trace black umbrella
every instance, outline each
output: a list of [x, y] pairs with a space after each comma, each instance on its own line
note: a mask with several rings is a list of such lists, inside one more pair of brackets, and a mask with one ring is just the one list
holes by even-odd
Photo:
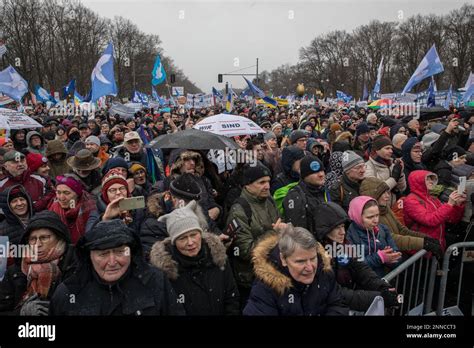
[[156, 138], [146, 146], [151, 148], [170, 149], [208, 150], [224, 150], [226, 149], [233, 150], [238, 148], [237, 144], [229, 138], [211, 133], [194, 129], [187, 129], [189, 130], [180, 131], [160, 136]]

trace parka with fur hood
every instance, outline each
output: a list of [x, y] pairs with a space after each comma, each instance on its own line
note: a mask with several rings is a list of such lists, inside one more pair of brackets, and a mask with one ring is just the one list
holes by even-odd
[[196, 257], [189, 257], [181, 254], [176, 247], [172, 245], [170, 237], [160, 242], [155, 243], [150, 254], [150, 263], [162, 271], [170, 280], [178, 299], [183, 299], [184, 307], [187, 315], [201, 315], [205, 316], [216, 315], [239, 315], [239, 296], [236, 284], [227, 257], [225, 247], [216, 235], [203, 232], [201, 250]]
[[253, 261], [256, 278], [251, 290], [250, 297], [243, 311], [243, 315], [286, 316], [323, 316], [348, 315], [348, 309], [343, 303], [343, 299], [340, 287], [337, 283], [331, 265], [331, 260], [322, 246], [318, 243], [317, 249], [318, 263], [316, 275], [312, 284], [306, 285], [297, 282], [292, 279], [287, 268], [283, 266], [279, 256], [280, 252], [278, 247], [279, 235], [274, 234], [266, 236], [257, 244], [253, 251]]

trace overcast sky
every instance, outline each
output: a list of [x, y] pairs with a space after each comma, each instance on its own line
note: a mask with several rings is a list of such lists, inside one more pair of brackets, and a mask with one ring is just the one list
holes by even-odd
[[[303, 1], [245, 0], [212, 1], [206, 0], [169, 1], [165, 0], [81, 0], [83, 4], [102, 16], [110, 18], [121, 16], [131, 20], [144, 32], [159, 35], [165, 54], [173, 59], [177, 66], [182, 69], [189, 79], [205, 92], [210, 92], [212, 86], [223, 89], [224, 85], [217, 82], [217, 74], [230, 72], [254, 65], [259, 57], [259, 71], [271, 70], [284, 64], [297, 64], [300, 48], [308, 45], [317, 35], [335, 30], [345, 30], [350, 31], [375, 19], [382, 21], [400, 21], [399, 16], [405, 18], [417, 14], [426, 15], [431, 13], [442, 15], [460, 7], [471, 0], [414, 0], [404, 1], [382, 0], [310, 0]], [[241, 76], [230, 76], [226, 78], [235, 88], [244, 88], [245, 82]], [[255, 67], [240, 71], [242, 73], [255, 73]]]

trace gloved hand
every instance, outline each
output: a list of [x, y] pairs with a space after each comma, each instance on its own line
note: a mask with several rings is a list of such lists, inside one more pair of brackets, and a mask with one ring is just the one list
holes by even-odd
[[431, 238], [425, 237], [423, 247], [424, 249], [433, 253], [435, 257], [439, 259], [442, 258], [443, 254], [439, 241], [433, 238]]
[[47, 316], [49, 311], [49, 301], [41, 300], [37, 294], [31, 296], [22, 306], [20, 311], [20, 315], [23, 316]]
[[400, 178], [401, 178], [402, 172], [402, 166], [400, 162], [396, 162], [393, 167], [392, 171], [391, 176], [397, 183]]
[[396, 291], [390, 291], [389, 288], [385, 288], [385, 289], [381, 291], [381, 295], [384, 300], [384, 304], [386, 308], [391, 307], [397, 307], [400, 305], [397, 300], [397, 295]]

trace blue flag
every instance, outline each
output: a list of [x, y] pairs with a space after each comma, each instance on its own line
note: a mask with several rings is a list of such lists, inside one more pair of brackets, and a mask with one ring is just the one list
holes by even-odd
[[369, 95], [367, 87], [368, 86], [364, 83], [363, 93], [362, 100], [366, 101], [367, 100], [368, 100]]
[[404, 94], [409, 91], [416, 85], [426, 78], [445, 71], [437, 52], [434, 44], [427, 53], [407, 83], [402, 92]]
[[275, 100], [271, 98], [266, 96], [264, 92], [250, 81], [244, 77], [243, 77], [247, 83], [250, 91], [254, 96], [256, 95], [260, 98], [262, 98], [265, 102], [270, 104], [274, 106], [277, 106], [278, 104], [279, 103]]
[[0, 72], [0, 91], [11, 98], [19, 102], [23, 96], [28, 90], [28, 85], [26, 81], [22, 77], [12, 66], [7, 67], [7, 68]]
[[113, 44], [110, 42], [94, 69], [91, 75], [92, 89], [91, 102], [95, 102], [101, 97], [106, 95], [110, 95], [117, 96], [117, 89], [115, 81], [114, 72], [114, 59]]
[[448, 94], [445, 101], [443, 105], [444, 108], [449, 110], [449, 107], [451, 103], [452, 97], [452, 85], [451, 83], [449, 90], [448, 89]]
[[352, 96], [346, 94], [342, 91], [337, 90], [336, 93], [336, 95], [337, 99], [342, 100], [346, 103], [349, 102], [352, 98]]
[[374, 93], [380, 93], [381, 84], [381, 80], [383, 71], [383, 62], [384, 58], [382, 55], [382, 58], [378, 68], [377, 74], [377, 78], [376, 83], [373, 90]]
[[90, 102], [92, 97], [92, 90], [93, 89], [89, 90], [88, 94], [84, 97], [83, 102]]
[[155, 62], [154, 67], [152, 71], [152, 85], [155, 86], [162, 83], [166, 80], [166, 73], [163, 66], [161, 62], [160, 56], [158, 55]]
[[159, 101], [160, 98], [156, 91], [157, 90], [153, 87], [155, 86], [152, 86], [152, 96], [155, 101]]
[[74, 92], [74, 96], [75, 100], [78, 100], [79, 102], [83, 102], [85, 98], [82, 96], [75, 90]]
[[213, 87], [212, 88], [213, 96], [218, 98], [222, 100], [223, 99], [224, 99], [223, 95], [217, 90]]
[[75, 89], [75, 79], [72, 79], [67, 86], [63, 87], [62, 94], [62, 98], [64, 99], [68, 96], [74, 93]]
[[37, 100], [43, 103], [49, 102], [56, 103], [56, 101], [52, 95], [45, 89], [41, 87], [41, 86], [37, 84], [34, 89], [35, 96]]
[[435, 89], [435, 82], [433, 77], [432, 75], [431, 80], [428, 88], [427, 107], [431, 107], [435, 106], [435, 93], [434, 95]]
[[474, 74], [471, 72], [469, 77], [467, 81], [465, 86], [466, 90], [463, 96], [463, 102], [466, 103], [470, 100], [471, 97], [474, 93]]

